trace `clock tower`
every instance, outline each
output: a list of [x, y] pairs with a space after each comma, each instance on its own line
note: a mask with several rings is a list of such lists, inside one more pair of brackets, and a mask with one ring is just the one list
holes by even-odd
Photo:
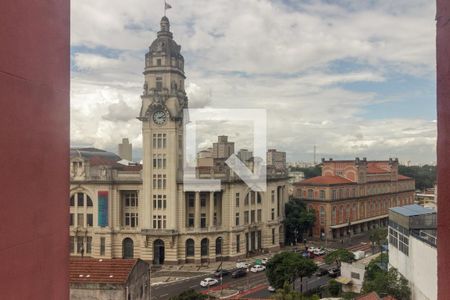
[[140, 199], [140, 227], [148, 242], [161, 236], [165, 236], [171, 232], [176, 235], [178, 227], [176, 215], [178, 210], [177, 191], [177, 182], [182, 176], [183, 109], [187, 107], [188, 102], [184, 87], [185, 76], [184, 71], [184, 59], [180, 52], [181, 48], [173, 39], [173, 35], [170, 31], [169, 19], [165, 15], [160, 21], [160, 30], [145, 56], [145, 67], [144, 71], [145, 81], [143, 90], [141, 111], [138, 119], [142, 121], [143, 151], [143, 187]]

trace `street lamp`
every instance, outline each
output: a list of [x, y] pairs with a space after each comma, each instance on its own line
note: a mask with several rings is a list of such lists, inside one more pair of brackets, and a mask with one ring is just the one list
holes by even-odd
[[[220, 247], [220, 273], [221, 289], [221, 296], [223, 293], [223, 268], [222, 264], [223, 262], [222, 249], [223, 251], [222, 242], [223, 241], [222, 237], [220, 237], [217, 239], [221, 242], [219, 243]], [[217, 253], [217, 248], [216, 251]]]

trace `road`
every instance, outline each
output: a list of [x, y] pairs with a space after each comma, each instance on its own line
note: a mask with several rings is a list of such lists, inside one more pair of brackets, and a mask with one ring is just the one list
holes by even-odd
[[[254, 273], [248, 272], [247, 276], [235, 279], [228, 275], [228, 276], [223, 277], [223, 288], [228, 288], [238, 290], [245, 290], [257, 286], [265, 285], [265, 287], [261, 290], [246, 296], [248, 298], [259, 298], [270, 297], [271, 293], [267, 289], [268, 283], [265, 272]], [[200, 286], [199, 284], [202, 279], [208, 277], [208, 275], [200, 275], [198, 276], [189, 278], [181, 281], [155, 286], [152, 287], [152, 295], [151, 300], [168, 299], [181, 293], [186, 290], [193, 289], [197, 291], [203, 291], [207, 289]], [[307, 291], [318, 287], [327, 284], [330, 278], [327, 276], [317, 277], [313, 276], [313, 277], [304, 279], [303, 286], [303, 291]], [[296, 288], [300, 290], [300, 280], [296, 284]]]
[[[200, 275], [198, 276], [189, 278], [181, 281], [155, 286], [152, 287], [152, 300], [161, 299], [168, 299], [181, 293], [186, 290], [193, 289], [197, 291], [208, 290], [200, 286], [200, 281], [204, 278], [213, 276], [207, 275]], [[228, 275], [223, 277], [223, 288], [229, 288], [239, 290], [245, 290], [251, 287], [265, 283], [267, 283], [265, 272], [261, 272], [257, 273], [248, 272], [247, 276], [239, 278], [232, 278]]]

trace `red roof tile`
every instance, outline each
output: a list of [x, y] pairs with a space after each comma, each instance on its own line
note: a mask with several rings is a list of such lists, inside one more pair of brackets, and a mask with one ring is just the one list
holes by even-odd
[[367, 165], [367, 172], [370, 174], [381, 174], [390, 173], [390, 171], [379, 167], [374, 164], [370, 162]]
[[294, 185], [331, 185], [350, 184], [354, 184], [355, 182], [340, 176], [319, 176], [311, 178], [299, 182]]
[[358, 300], [381, 300], [381, 299], [375, 291], [373, 292], [372, 292], [368, 294], [361, 296], [355, 299]]
[[69, 279], [70, 283], [106, 283], [121, 284], [126, 283], [128, 277], [138, 260], [136, 259], [105, 259], [79, 258], [71, 257], [69, 264]]
[[398, 180], [412, 180], [413, 178], [399, 174], [398, 176]]

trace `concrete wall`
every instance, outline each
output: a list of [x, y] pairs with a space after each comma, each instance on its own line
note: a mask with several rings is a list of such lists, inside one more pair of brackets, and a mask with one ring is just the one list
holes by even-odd
[[69, 19], [69, 0], [55, 1], [1, 0], [0, 5], [0, 39], [1, 43], [0, 60], [0, 89], [1, 93], [0, 108], [2, 115], [0, 122], [1, 151], [0, 160], [0, 180], [2, 189], [0, 216], [2, 224], [0, 228], [0, 299], [67, 299], [69, 295], [68, 282], [68, 204], [69, 182], [69, 82], [70, 78]]
[[412, 300], [432, 300], [437, 299], [437, 252], [435, 248], [411, 236], [409, 238], [409, 256], [407, 256], [396, 248], [390, 245], [389, 246], [389, 263], [391, 267], [395, 267], [410, 283], [412, 294]]

